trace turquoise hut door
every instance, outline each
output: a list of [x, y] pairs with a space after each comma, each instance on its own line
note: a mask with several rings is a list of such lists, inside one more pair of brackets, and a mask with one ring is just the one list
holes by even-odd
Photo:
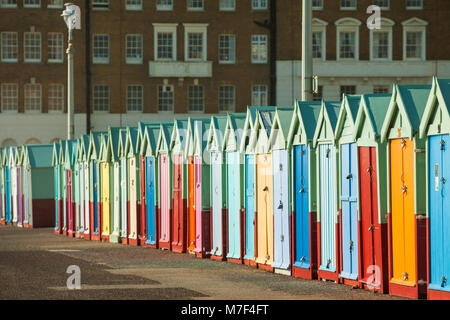
[[59, 182], [59, 167], [60, 166], [56, 165], [54, 167], [54, 181], [55, 201], [55, 230], [58, 230], [59, 228], [59, 215], [61, 208], [59, 208], [59, 199], [60, 195], [59, 194], [59, 187], [60, 189]]
[[335, 153], [335, 149], [333, 145], [329, 144], [321, 144], [319, 150], [319, 172], [320, 194], [320, 250], [321, 254], [320, 261], [320, 270], [332, 272], [336, 272], [336, 202], [334, 197], [335, 191], [335, 176], [336, 174], [334, 165]]
[[287, 150], [274, 150], [273, 153], [272, 171], [273, 177], [273, 187], [274, 229], [274, 261], [272, 266], [275, 268], [284, 269], [288, 269], [290, 266], [290, 231], [289, 198], [289, 154]]
[[239, 165], [239, 152], [231, 152], [227, 154], [227, 176], [228, 186], [227, 188], [228, 200], [228, 251], [227, 258], [236, 259], [241, 259], [240, 240], [240, 190], [240, 184], [239, 180], [240, 176]]
[[90, 194], [89, 185], [89, 167], [87, 162], [86, 161], [83, 165], [84, 169], [84, 211], [85, 215], [84, 224], [84, 232], [87, 236], [90, 232], [90, 213], [89, 192]]
[[450, 210], [449, 206], [450, 200], [450, 194], [447, 187], [450, 176], [450, 139], [449, 135], [439, 135], [429, 137], [429, 194], [430, 256], [430, 281], [429, 288], [435, 290], [450, 291], [450, 222]]
[[358, 276], [358, 246], [357, 199], [357, 189], [358, 185], [357, 172], [357, 147], [355, 143], [350, 144], [341, 144], [341, 192], [342, 226], [342, 270], [341, 277], [354, 280], [357, 280]]
[[294, 147], [294, 200], [295, 224], [294, 229], [295, 241], [294, 262], [294, 266], [299, 268], [310, 269], [310, 240], [309, 195], [310, 192], [309, 187], [308, 148], [304, 145], [299, 145]]
[[211, 183], [212, 187], [212, 254], [218, 256], [222, 256], [223, 252], [222, 243], [222, 207], [223, 203], [222, 194], [223, 193], [222, 186], [222, 152], [211, 152], [212, 168], [212, 179]]
[[254, 260], [255, 258], [255, 216], [255, 155], [246, 155], [245, 158], [245, 208], [246, 212], [245, 221], [245, 253], [244, 260]]
[[11, 223], [12, 219], [11, 218], [11, 188], [10, 171], [10, 167], [8, 166], [6, 166], [6, 175], [5, 179], [6, 183], [6, 190], [5, 194], [6, 198], [5, 200], [6, 204], [6, 222]]
[[147, 237], [146, 244], [151, 245], [156, 245], [156, 215], [155, 192], [155, 157], [146, 157], [146, 193], [147, 215]]

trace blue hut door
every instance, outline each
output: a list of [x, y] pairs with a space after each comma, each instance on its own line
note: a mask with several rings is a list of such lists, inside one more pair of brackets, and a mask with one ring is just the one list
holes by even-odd
[[240, 240], [240, 187], [239, 152], [229, 152], [227, 155], [227, 180], [228, 184], [227, 188], [228, 204], [228, 245], [229, 245], [227, 258], [237, 259], [241, 259]]
[[429, 203], [430, 217], [430, 268], [431, 278], [429, 288], [435, 290], [450, 291], [450, 232], [450, 214], [449, 203], [450, 199], [447, 185], [450, 178], [450, 139], [449, 135], [441, 135], [437, 136], [431, 136], [429, 139], [430, 150], [429, 159]]
[[273, 187], [274, 193], [273, 197], [274, 219], [274, 261], [273, 266], [274, 268], [287, 269], [290, 267], [290, 243], [289, 198], [289, 154], [287, 150], [273, 150], [273, 157], [272, 169], [273, 175]]
[[155, 157], [146, 157], [146, 190], [147, 212], [147, 239], [146, 243], [150, 245], [156, 245], [156, 230], [155, 197]]
[[357, 148], [355, 143], [350, 144], [342, 144], [341, 147], [341, 197], [340, 195], [342, 214], [342, 263], [343, 263], [341, 276], [348, 279], [357, 280], [358, 276], [358, 251], [357, 218]]
[[120, 179], [121, 193], [121, 237], [126, 239], [127, 237], [127, 171], [126, 158], [122, 158], [121, 161], [121, 175]]
[[55, 205], [55, 230], [58, 230], [59, 226], [59, 209], [60, 211], [59, 204], [59, 167], [60, 166], [56, 165], [54, 167], [54, 177]]
[[98, 180], [99, 180], [97, 176], [97, 165], [96, 161], [93, 161], [92, 165], [93, 175], [93, 202], [94, 206], [93, 210], [94, 214], [93, 221], [94, 221], [93, 232], [94, 234], [98, 234], [99, 230], [98, 215], [98, 198], [97, 200], [98, 194]]
[[10, 167], [8, 166], [6, 166], [6, 180], [5, 178], [6, 184], [6, 190], [5, 195], [6, 193], [6, 220], [9, 224], [11, 221], [11, 192], [10, 171]]
[[308, 159], [308, 148], [304, 145], [299, 145], [294, 147], [294, 192], [295, 224], [294, 229], [295, 237], [294, 266], [299, 268], [310, 269], [310, 230], [309, 207], [309, 182]]
[[222, 256], [223, 252], [222, 243], [222, 208], [223, 204], [222, 193], [222, 153], [218, 152], [211, 153], [212, 165], [212, 182], [211, 180], [212, 188], [212, 253], [217, 256]]
[[245, 228], [245, 254], [244, 259], [249, 260], [254, 260], [255, 258], [254, 248], [255, 238], [255, 155], [245, 155], [245, 205], [246, 215], [245, 219], [246, 223]]
[[333, 145], [329, 144], [321, 144], [319, 151], [319, 167], [320, 199], [320, 247], [321, 253], [320, 266], [320, 270], [332, 272], [336, 272], [336, 230], [335, 232], [336, 222], [335, 183], [335, 174], [336, 174], [334, 166], [335, 150]]

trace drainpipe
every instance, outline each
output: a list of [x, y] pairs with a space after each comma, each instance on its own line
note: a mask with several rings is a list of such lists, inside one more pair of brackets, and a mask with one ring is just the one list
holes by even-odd
[[91, 128], [91, 69], [91, 42], [90, 33], [91, 35], [90, 28], [90, 0], [85, 0], [85, 24], [86, 28], [85, 45], [85, 57], [86, 89], [86, 134], [90, 134]]
[[277, 74], [276, 76], [277, 69], [276, 65], [277, 55], [277, 4], [276, 0], [270, 0], [270, 21], [265, 20], [264, 22], [254, 21], [255, 24], [266, 29], [270, 31], [270, 56], [269, 60], [270, 74], [270, 87], [269, 91], [270, 97], [270, 101], [269, 105], [275, 106], [277, 101], [276, 96]]

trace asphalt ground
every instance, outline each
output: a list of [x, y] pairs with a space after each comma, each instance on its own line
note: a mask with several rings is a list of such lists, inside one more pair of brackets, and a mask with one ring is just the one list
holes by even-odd
[[[125, 299], [154, 300], [396, 300], [401, 298], [384, 295], [329, 282], [305, 280], [272, 273], [246, 266], [197, 258], [188, 254], [180, 254], [154, 249], [75, 239], [53, 234], [53, 229], [42, 229], [32, 230], [0, 225], [0, 300], [43, 300], [95, 300]], [[66, 273], [68, 266], [79, 266], [81, 274], [81, 290], [68, 290], [66, 283], [71, 274]]]

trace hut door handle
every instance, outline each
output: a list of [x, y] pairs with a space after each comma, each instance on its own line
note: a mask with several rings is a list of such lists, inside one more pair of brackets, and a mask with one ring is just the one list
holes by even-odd
[[329, 147], [326, 151], [326, 158], [329, 158], [330, 151], [331, 151]]
[[372, 224], [368, 229], [368, 231], [373, 231], [374, 230], [374, 226]]
[[349, 251], [351, 252], [353, 249], [353, 242], [351, 239], [349, 242]]
[[347, 179], [351, 179], [353, 177], [352, 174], [353, 173], [349, 173], [346, 178]]
[[445, 150], [445, 148], [446, 142], [443, 140], [441, 140], [441, 150]]
[[328, 269], [331, 263], [331, 259], [328, 259], [327, 262], [326, 268]]
[[401, 187], [402, 191], [403, 194], [407, 192], [407, 187], [408, 186], [404, 185]]
[[283, 210], [283, 204], [280, 200], [279, 205], [277, 209], [281, 210], [282, 208]]
[[402, 139], [401, 146], [403, 149], [406, 145], [406, 140], [404, 139]]
[[409, 276], [407, 272], [405, 272], [403, 273], [404, 279], [404, 281], [408, 280], [408, 276]]
[[305, 256], [302, 256], [300, 260], [302, 262], [306, 260]]
[[268, 191], [269, 190], [267, 186], [264, 186], [266, 187], [262, 190], [264, 191]]
[[443, 184], [445, 184], [446, 180], [445, 178], [441, 178], [442, 185]]
[[303, 187], [302, 189], [300, 189], [299, 193], [304, 193], [305, 191]]
[[441, 287], [444, 287], [445, 286], [447, 281], [446, 277], [442, 277], [442, 280]]
[[280, 237], [281, 242], [284, 242], [284, 235], [281, 235], [281, 239]]

